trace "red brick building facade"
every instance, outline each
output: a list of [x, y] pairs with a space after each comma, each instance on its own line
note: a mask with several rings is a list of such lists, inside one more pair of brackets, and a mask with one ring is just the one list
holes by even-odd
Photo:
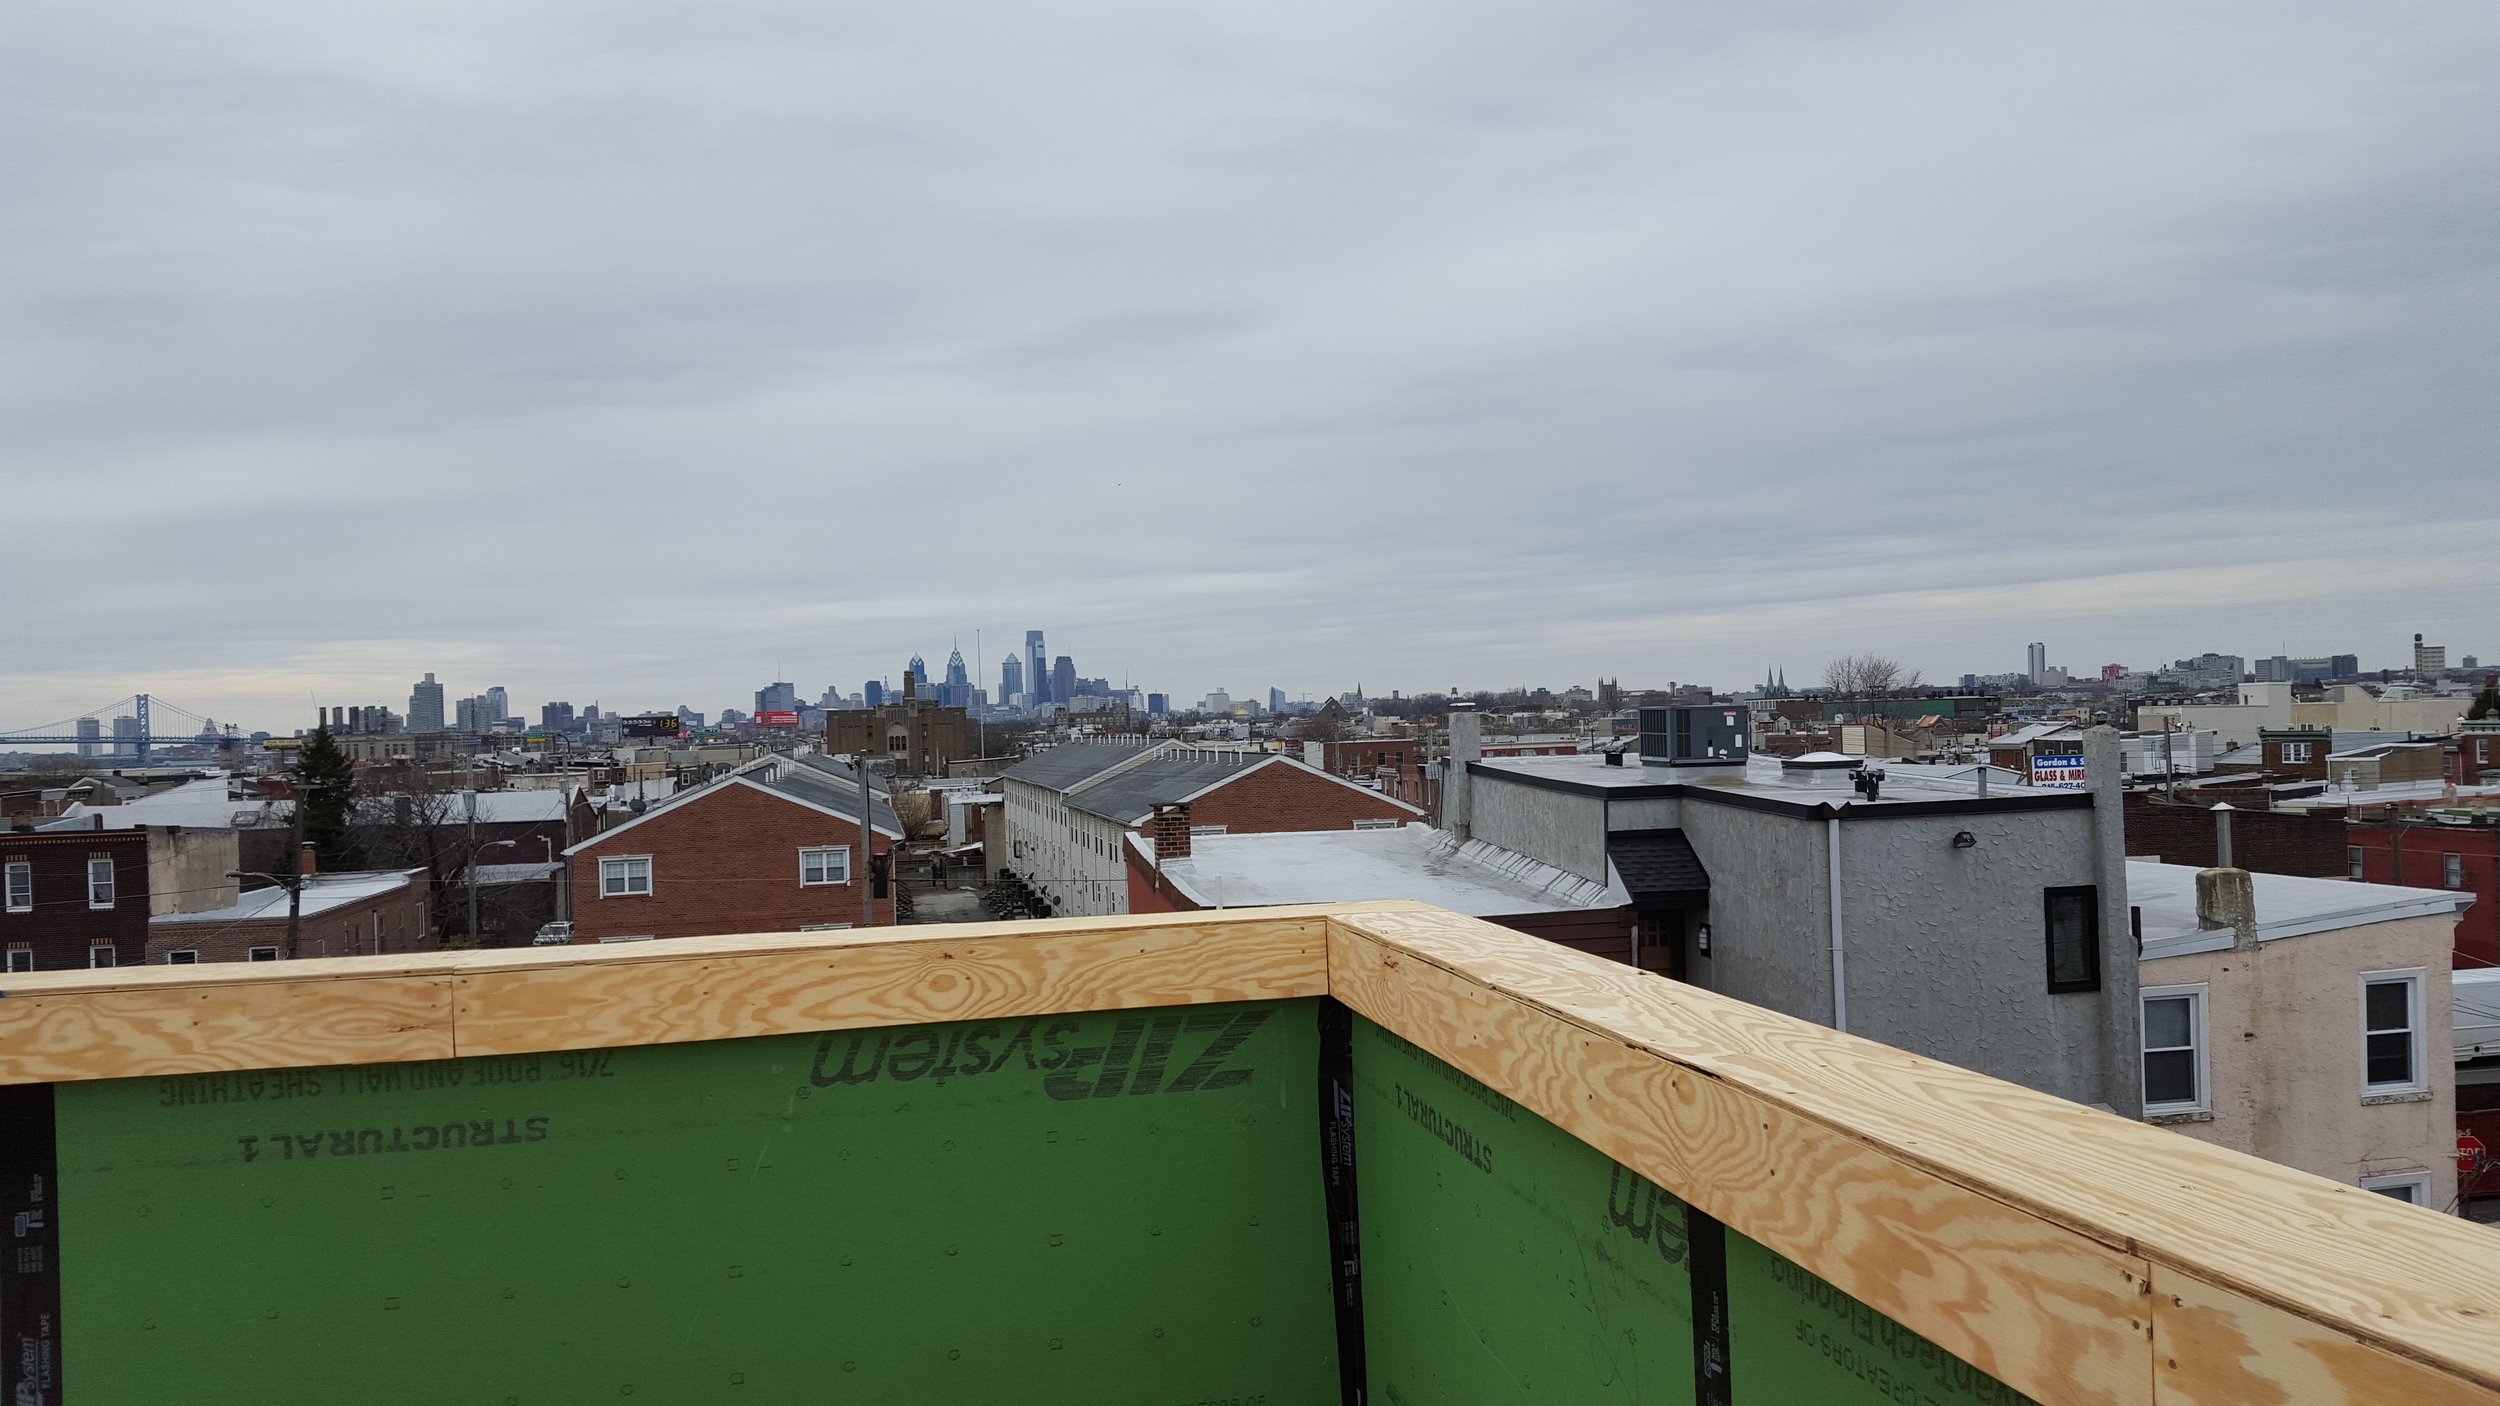
[[0, 955], [0, 971], [58, 970], [133, 964], [143, 960], [148, 934], [150, 899], [147, 835], [137, 830], [0, 832]]
[[2427, 821], [2417, 808], [2389, 807], [2398, 820], [2355, 818], [2346, 826], [2351, 878], [2365, 882], [2470, 892], [2477, 900], [2458, 919], [2454, 965], [2459, 969], [2500, 966], [2500, 816], [2484, 815], [2465, 825]]
[[235, 907], [157, 916], [149, 923], [146, 962], [157, 965], [359, 956], [435, 949], [438, 944], [430, 922], [432, 887], [424, 867], [401, 870], [357, 871], [308, 876], [302, 895], [296, 940], [289, 951], [289, 901], [284, 887], [270, 886], [246, 891]]
[[737, 773], [663, 803], [644, 815], [569, 849], [575, 942], [852, 927], [862, 922], [862, 885], [881, 890], [873, 898], [874, 925], [894, 922], [891, 885], [880, 877], [900, 831], [882, 805], [870, 825], [871, 863], [860, 864], [857, 799], [810, 775], [781, 774], [763, 768]]

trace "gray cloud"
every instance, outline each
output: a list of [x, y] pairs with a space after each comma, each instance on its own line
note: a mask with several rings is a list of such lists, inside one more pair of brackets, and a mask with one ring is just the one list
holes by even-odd
[[107, 4], [16, 16], [0, 68], [0, 457], [10, 494], [0, 726], [42, 721], [145, 686], [202, 711], [283, 726], [305, 701], [397, 700], [418, 671], [538, 697], [720, 707], [779, 669], [812, 691], [984, 633], [989, 655], [1036, 624], [1084, 667], [1178, 692], [1747, 677], [1876, 646], [1938, 673], [2015, 667], [2031, 637], [2076, 668], [2204, 650], [2351, 649], [2384, 664], [2414, 628], [2494, 656], [2491, 473], [2500, 18], [2480, 4], [2111, 6], [2061, 15], [1968, 3], [1820, 5], [825, 7], [455, 3], [389, 12]]

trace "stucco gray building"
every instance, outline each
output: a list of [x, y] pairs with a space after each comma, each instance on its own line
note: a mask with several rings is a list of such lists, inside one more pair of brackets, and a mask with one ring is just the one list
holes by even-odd
[[1742, 706], [1646, 710], [1640, 754], [1481, 759], [1473, 715], [1454, 713], [1442, 818], [1449, 829], [1630, 893], [1632, 961], [1718, 992], [2132, 1117], [2140, 1114], [2137, 954], [2128, 919], [2115, 732], [2096, 728], [2085, 744], [2092, 790], [2044, 790], [2013, 784], [2008, 774], [1893, 766], [1868, 796], [1863, 760], [1820, 755], [1786, 760], [1748, 755]]

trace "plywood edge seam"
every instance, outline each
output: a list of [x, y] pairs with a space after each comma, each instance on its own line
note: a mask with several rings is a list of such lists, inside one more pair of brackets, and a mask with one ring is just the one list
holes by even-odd
[[[1517, 992], [1436, 956], [1352, 924], [1331, 921], [1336, 933], [1385, 954], [1384, 966], [1411, 960], [1605, 1043], [1617, 1044], [1683, 1072], [1704, 1078], [1855, 1141], [1905, 1167], [2136, 1260], [2152, 1272], [2171, 1272], [2297, 1318], [2321, 1331], [2500, 1395], [2500, 1374], [2446, 1356], [2399, 1335], [2323, 1310], [2281, 1289], [2147, 1243], [2140, 1236], [2062, 1212], [2052, 1204], [1961, 1173], [1950, 1164], [1866, 1133], [1772, 1088], [1761, 1087], [1730, 1073], [1697, 1065], [1666, 1050], [1531, 995]], [[1330, 951], [1332, 990], [1335, 984], [1335, 943]]]

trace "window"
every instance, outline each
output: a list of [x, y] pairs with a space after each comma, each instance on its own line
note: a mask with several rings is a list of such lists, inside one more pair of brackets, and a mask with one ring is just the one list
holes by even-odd
[[197, 964], [199, 960], [198, 952], [193, 949], [183, 949], [168, 952], [166, 959], [168, 964]]
[[2362, 846], [2347, 846], [2348, 879], [2358, 882], [2365, 878], [2365, 852]]
[[652, 891], [651, 859], [646, 856], [606, 858], [600, 860], [601, 894], [603, 898], [625, 896], [649, 895]]
[[2365, 1094], [2417, 1092], [2427, 1087], [2423, 1080], [2422, 1024], [2422, 977], [2420, 971], [2365, 973], [2362, 978], [2363, 1049]]
[[34, 955], [30, 947], [13, 947], [6, 952], [6, 970], [12, 973], [34, 971]]
[[823, 847], [819, 848], [804, 848], [799, 851], [801, 879], [802, 886], [845, 884], [849, 881], [848, 847]]
[[87, 866], [88, 902], [91, 909], [106, 909], [114, 906], [116, 899], [114, 862], [110, 857], [90, 857]]
[[846, 930], [854, 925], [845, 921], [841, 923], [809, 924], [800, 926], [798, 931], [803, 932]]
[[275, 945], [252, 947], [248, 949], [247, 960], [254, 962], [278, 961], [279, 950]]
[[2462, 856], [2456, 853], [2447, 853], [2442, 856], [2443, 886], [2450, 889], [2458, 889], [2463, 887], [2462, 867]]
[[116, 967], [118, 963], [116, 947], [100, 944], [91, 946], [89, 964], [91, 968], [109, 968]]
[[601, 944], [639, 942], [646, 942], [655, 940], [655, 935], [649, 934], [627, 935], [603, 937], [598, 940]]
[[2048, 992], [2055, 994], [2096, 991], [2100, 986], [2097, 889], [2091, 885], [2044, 889]]
[[2206, 1050], [2205, 985], [2144, 988], [2142, 994], [2142, 1027], [2145, 1112], [2149, 1115], [2205, 1111], [2208, 1106]]
[[2358, 1182], [2361, 1188], [2411, 1205], [2426, 1206], [2430, 1196], [2429, 1175], [2425, 1172], [2408, 1173], [2365, 1177]]
[[1223, 835], [1228, 833], [1228, 825], [1193, 825], [1190, 832], [1194, 836]]
[[33, 904], [32, 865], [26, 861], [11, 861], [5, 865], [5, 905], [7, 912], [31, 912]]
[[2291, 742], [2281, 744], [2280, 761], [2285, 764], [2304, 763], [2311, 761], [2313, 744], [2308, 742]]
[[1357, 819], [1352, 822], [1352, 828], [1356, 830], [1383, 830], [1400, 828], [1400, 822], [1394, 819]]

